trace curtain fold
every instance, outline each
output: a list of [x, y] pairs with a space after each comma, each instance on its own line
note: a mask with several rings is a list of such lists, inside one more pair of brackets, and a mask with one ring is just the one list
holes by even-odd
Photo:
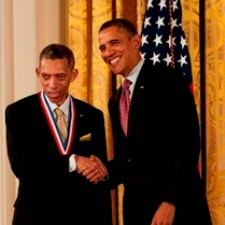
[[206, 75], [205, 79], [206, 101], [206, 144], [207, 150], [206, 154], [207, 176], [207, 193], [214, 225], [220, 225], [225, 224], [225, 178], [225, 112], [225, 34], [225, 1], [221, 0], [213, 1], [205, 1], [205, 24], [206, 34], [205, 38], [206, 42], [205, 47], [205, 63]]

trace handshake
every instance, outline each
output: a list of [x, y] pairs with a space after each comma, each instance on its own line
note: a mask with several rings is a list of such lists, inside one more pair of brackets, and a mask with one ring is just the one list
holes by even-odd
[[104, 181], [108, 179], [108, 171], [106, 167], [101, 161], [99, 158], [93, 155], [89, 156], [91, 157], [86, 157], [78, 155], [73, 156], [75, 157], [76, 167], [77, 173], [81, 174], [92, 183], [96, 184], [100, 181]]

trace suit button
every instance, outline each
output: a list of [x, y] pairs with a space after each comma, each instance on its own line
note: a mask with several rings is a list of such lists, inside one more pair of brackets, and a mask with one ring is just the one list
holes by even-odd
[[132, 158], [128, 158], [127, 161], [129, 163], [133, 162], [132, 161]]

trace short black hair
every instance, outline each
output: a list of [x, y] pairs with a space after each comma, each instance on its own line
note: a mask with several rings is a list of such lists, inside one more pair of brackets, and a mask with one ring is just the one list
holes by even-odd
[[132, 37], [137, 34], [138, 34], [135, 25], [128, 20], [123, 18], [118, 18], [114, 19], [107, 21], [101, 25], [100, 30], [99, 28], [99, 32], [100, 32], [107, 28], [115, 26], [116, 27], [124, 29], [129, 35], [131, 37]]
[[62, 59], [64, 58], [68, 60], [68, 62], [70, 69], [74, 69], [75, 63], [75, 58], [73, 53], [71, 49], [65, 45], [64, 44], [54, 43], [47, 46], [41, 51], [39, 59], [39, 61], [40, 65], [43, 58], [50, 59]]

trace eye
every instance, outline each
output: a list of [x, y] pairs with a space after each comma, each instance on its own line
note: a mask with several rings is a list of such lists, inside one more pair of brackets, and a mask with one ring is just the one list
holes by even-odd
[[50, 75], [43, 73], [42, 76], [44, 80], [49, 80], [50, 79]]
[[99, 48], [100, 52], [102, 52], [107, 48], [104, 46], [100, 46]]
[[62, 73], [61, 74], [57, 74], [57, 79], [61, 81], [64, 80], [65, 80], [66, 74]]
[[111, 45], [114, 46], [120, 43], [119, 42], [118, 40], [115, 40], [111, 42]]

